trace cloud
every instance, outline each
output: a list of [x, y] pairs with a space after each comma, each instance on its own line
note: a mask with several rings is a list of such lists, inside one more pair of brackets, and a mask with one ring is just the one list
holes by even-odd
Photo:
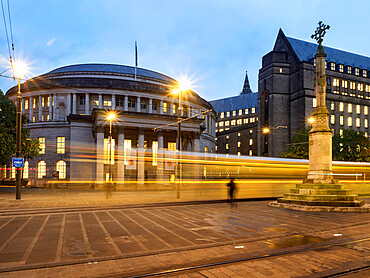
[[57, 39], [53, 38], [49, 40], [46, 44], [47, 46], [51, 46], [56, 40]]

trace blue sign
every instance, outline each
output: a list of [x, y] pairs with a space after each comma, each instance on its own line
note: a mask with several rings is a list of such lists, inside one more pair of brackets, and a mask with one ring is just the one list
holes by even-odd
[[13, 166], [13, 167], [18, 168], [23, 168], [24, 166], [24, 159], [22, 158], [12, 158]]

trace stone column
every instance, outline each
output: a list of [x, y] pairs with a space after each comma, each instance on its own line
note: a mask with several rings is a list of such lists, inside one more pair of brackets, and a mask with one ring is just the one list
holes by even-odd
[[160, 100], [160, 107], [159, 108], [160, 114], [163, 114], [163, 100]]
[[116, 109], [116, 96], [113, 94], [111, 99], [112, 103], [111, 109], [114, 110]]
[[85, 93], [85, 115], [90, 115], [90, 111], [89, 104], [90, 104], [89, 99], [89, 93]]
[[33, 104], [34, 100], [32, 96], [31, 95], [29, 102], [29, 118], [32, 123], [33, 121]]
[[102, 94], [99, 94], [98, 96], [99, 100], [99, 104], [98, 108], [101, 108], [99, 109], [103, 108], [103, 98]]
[[[199, 158], [200, 146], [200, 133], [194, 133], [193, 136], [192, 148], [193, 156], [193, 161], [197, 161], [202, 158], [200, 156]], [[200, 176], [200, 166], [199, 162], [194, 162], [193, 165], [193, 176], [194, 180], [199, 180]]]
[[153, 113], [153, 108], [152, 110], [153, 103], [153, 99], [151, 98], [149, 98], [149, 110], [148, 110], [150, 114]]
[[141, 96], [140, 98], [138, 95], [137, 100], [136, 112], [141, 112]]
[[57, 94], [54, 94], [53, 97], [53, 120], [58, 120], [57, 117]]
[[126, 94], [124, 97], [124, 111], [128, 111], [128, 97]]
[[25, 98], [22, 98], [22, 103], [21, 101], [22, 109], [22, 115], [25, 115]]
[[77, 114], [77, 106], [76, 93], [73, 93], [72, 102], [72, 114]]
[[96, 182], [98, 186], [98, 187], [102, 187], [102, 183], [103, 183], [105, 179], [104, 174], [104, 127], [102, 126], [98, 126], [96, 132]]
[[125, 136], [123, 127], [118, 127], [117, 129], [118, 133], [118, 137], [116, 147], [117, 145], [117, 170], [116, 168], [117, 174], [117, 184], [119, 188], [124, 186], [124, 181], [125, 172], [124, 165], [124, 138]]
[[52, 106], [53, 100], [53, 96], [51, 95], [49, 95], [49, 120], [52, 121], [53, 119], [53, 114], [52, 116], [53, 110], [53, 104]]
[[69, 92], [67, 95], [67, 104], [66, 111], [66, 115], [65, 115], [66, 117], [72, 113], [72, 106], [71, 101], [72, 103], [71, 99], [71, 95]]
[[145, 167], [144, 160], [145, 156], [144, 141], [144, 129], [139, 129], [138, 134], [138, 139], [139, 143], [138, 150], [138, 166], [138, 176], [137, 174], [138, 179], [138, 181], [137, 179], [138, 184], [144, 184], [145, 175], [144, 177], [145, 171]]
[[164, 162], [164, 154], [163, 145], [164, 147], [163, 133], [164, 132], [160, 131], [158, 133], [158, 154], [157, 173], [157, 181], [162, 182], [164, 177], [163, 178]]
[[192, 107], [188, 106], [188, 112], [187, 117], [191, 117], [191, 108]]
[[42, 118], [42, 97], [43, 96], [39, 95], [39, 106], [38, 113], [39, 111], [38, 116], [38, 121], [41, 122]]
[[178, 112], [175, 108], [176, 104], [175, 103], [171, 103], [170, 108], [171, 112], [170, 110], [170, 115], [177, 115], [177, 111]]

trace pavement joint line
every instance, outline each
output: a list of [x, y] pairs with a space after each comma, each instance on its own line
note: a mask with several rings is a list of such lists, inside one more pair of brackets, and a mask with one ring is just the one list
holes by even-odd
[[[237, 242], [233, 241], [234, 242], [212, 243], [206, 244], [199, 246], [191, 246], [169, 249], [165, 249], [147, 252], [140, 252], [128, 255], [113, 255], [102, 257], [93, 257], [85, 259], [80, 259], [65, 261], [33, 264], [18, 266], [7, 266], [3, 268], [0, 268], [0, 273], [4, 273], [16, 271], [29, 270], [43, 268], [49, 268], [63, 266], [82, 264], [92, 262], [101, 262], [113, 260], [146, 257], [156, 255], [181, 252], [216, 247], [223, 247], [233, 245], [242, 245], [248, 243], [262, 241], [269, 239], [284, 238], [292, 236], [290, 235], [285, 235], [283, 236], [268, 236], [246, 240], [242, 240]], [[330, 241], [333, 243], [324, 242], [312, 243], [310, 247], [306, 247], [298, 250], [284, 251], [276, 251], [276, 255], [273, 250], [270, 254], [266, 254], [266, 252], [262, 250], [263, 255], [259, 255], [263, 258], [274, 256], [278, 256], [280, 253], [289, 252], [286, 254], [295, 253], [311, 250], [327, 249], [327, 248], [360, 242], [369, 241], [370, 237], [365, 237], [367, 238], [353, 239], [347, 242], [345, 238], [339, 239], [337, 238]], [[287, 247], [287, 249], [295, 249], [298, 247]]]
[[7, 247], [7, 246], [20, 232], [33, 218], [35, 216], [32, 216], [24, 222], [8, 239], [2, 244], [0, 248], [0, 252]]
[[66, 222], [66, 213], [64, 213], [61, 227], [59, 235], [58, 243], [56, 251], [55, 261], [60, 261], [62, 255], [63, 243], [64, 237], [64, 233]]

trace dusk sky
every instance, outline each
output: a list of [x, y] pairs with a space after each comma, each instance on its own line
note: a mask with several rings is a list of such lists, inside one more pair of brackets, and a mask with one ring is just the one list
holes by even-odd
[[[228, 0], [222, 1], [210, 0], [137, 0], [133, 1], [123, 0], [31, 0], [9, 0], [15, 48], [15, 58], [22, 58], [31, 64], [31, 73], [28, 78], [43, 74], [62, 66], [81, 63], [108, 63], [134, 66], [134, 43], [138, 40], [139, 67], [156, 71], [174, 78], [186, 74], [194, 80], [194, 90], [203, 98], [210, 100], [237, 95], [241, 91], [247, 69], [252, 90], [257, 91], [258, 72], [261, 66], [262, 56], [272, 50], [279, 28], [283, 30], [286, 36], [313, 42], [310, 37], [320, 20], [331, 26], [324, 39], [324, 45], [370, 57], [370, 36], [369, 31], [370, 19], [370, 1], [311, 0], [301, 1]], [[9, 57], [3, 19], [1, 19], [0, 39], [1, 73], [9, 66]], [[2, 77], [0, 81], [0, 89], [5, 92], [15, 84], [13, 80]], [[3, 75], [12, 75], [9, 70]], [[7, 1], [3, 1], [5, 9]]]

